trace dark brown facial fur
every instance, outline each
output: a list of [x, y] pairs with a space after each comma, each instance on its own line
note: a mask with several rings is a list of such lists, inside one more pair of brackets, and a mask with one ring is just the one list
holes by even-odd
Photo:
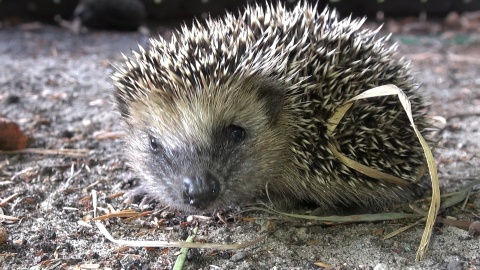
[[[243, 81], [241, 86], [231, 85], [229, 90], [221, 90], [229, 93], [225, 97], [214, 100], [200, 96], [209, 92], [199, 93], [196, 98], [185, 103], [177, 103], [169, 107], [160, 100], [148, 108], [131, 106], [128, 112], [129, 148], [127, 152], [133, 167], [139, 172], [144, 180], [140, 190], [155, 198], [159, 198], [175, 208], [190, 211], [209, 210], [213, 208], [223, 208], [251, 200], [254, 195], [259, 195], [269, 179], [281, 177], [279, 168], [283, 159], [277, 157], [287, 151], [288, 144], [285, 137], [287, 133], [278, 133], [278, 125], [281, 117], [282, 101], [284, 91], [279, 91], [278, 86], [249, 79]], [[267, 147], [270, 151], [258, 152], [258, 147]], [[148, 98], [153, 101], [157, 98], [164, 98], [152, 96]], [[168, 114], [162, 113], [161, 110], [169, 110]]]

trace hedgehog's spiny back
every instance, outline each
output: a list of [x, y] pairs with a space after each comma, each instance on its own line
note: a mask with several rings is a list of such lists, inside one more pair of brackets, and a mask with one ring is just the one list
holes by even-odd
[[[248, 8], [239, 19], [229, 15], [223, 20], [207, 20], [206, 27], [197, 22], [190, 28], [184, 27], [168, 42], [162, 39], [150, 41], [151, 45], [147, 52], [141, 51], [129, 65], [127, 75], [137, 80], [143, 77], [141, 85], [139, 81], [126, 91], [130, 95], [140, 89], [145, 89], [162, 86], [164, 91], [184, 91], [200, 85], [202, 89], [209, 89], [208, 85], [228, 83], [228, 77], [240, 77], [254, 74], [266, 76], [279, 75], [284, 79], [298, 81], [298, 71], [302, 65], [306, 65], [305, 58], [308, 53], [312, 53], [315, 49], [311, 44], [323, 44], [331, 24], [336, 23], [335, 15], [327, 10], [320, 15], [306, 4], [297, 6], [294, 11], [288, 12], [280, 4], [275, 11], [270, 5], [265, 11], [265, 15], [261, 8]], [[121, 71], [119, 75], [125, 75], [126, 71]]]

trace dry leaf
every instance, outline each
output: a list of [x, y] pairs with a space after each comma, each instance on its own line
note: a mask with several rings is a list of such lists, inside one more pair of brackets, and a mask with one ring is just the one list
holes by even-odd
[[11, 150], [18, 150], [25, 149], [27, 145], [27, 141], [28, 137], [24, 135], [20, 128], [16, 123], [4, 118], [0, 118], [0, 150], [10, 151]]

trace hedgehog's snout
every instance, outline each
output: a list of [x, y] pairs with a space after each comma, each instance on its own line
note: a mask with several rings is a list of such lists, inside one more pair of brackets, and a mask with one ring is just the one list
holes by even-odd
[[204, 209], [208, 207], [211, 203], [215, 201], [218, 196], [220, 192], [220, 184], [216, 177], [209, 172], [202, 175], [198, 175], [191, 177], [183, 177], [183, 187], [182, 194], [184, 203], [188, 204], [200, 209]]

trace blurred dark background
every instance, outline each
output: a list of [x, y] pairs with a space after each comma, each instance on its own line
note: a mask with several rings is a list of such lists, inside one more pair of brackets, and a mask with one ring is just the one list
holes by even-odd
[[[341, 15], [345, 16], [351, 13], [355, 16], [369, 16], [369, 18], [398, 17], [426, 15], [430, 18], [441, 18], [453, 11], [461, 13], [466, 11], [470, 12], [480, 9], [480, 0], [361, 0], [318, 0], [320, 1], [309, 1], [313, 3], [319, 2], [319, 9], [327, 5], [337, 8]], [[222, 14], [227, 10], [232, 11], [241, 10], [245, 4], [254, 2], [265, 3], [265, 1], [239, 0], [108, 0], [115, 3], [130, 2], [139, 2], [143, 3], [144, 14], [133, 18], [150, 22], [157, 22], [177, 20], [187, 20], [193, 17], [204, 17], [208, 14], [214, 16]], [[55, 17], [59, 15], [62, 19], [71, 20], [79, 2], [109, 1], [105, 0], [0, 0], [0, 22], [4, 25], [37, 21], [47, 23], [55, 23]], [[293, 6], [297, 1], [282, 1]]]

